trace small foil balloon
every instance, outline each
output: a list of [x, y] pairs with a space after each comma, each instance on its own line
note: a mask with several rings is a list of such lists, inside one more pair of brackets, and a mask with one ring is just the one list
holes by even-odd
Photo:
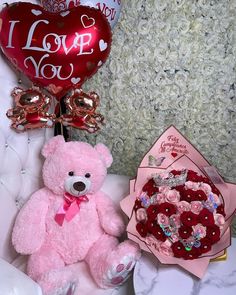
[[81, 1], [79, 0], [41, 0], [41, 4], [46, 11], [54, 13], [58, 13], [65, 10], [71, 9], [75, 7], [79, 6]]
[[94, 133], [100, 129], [99, 124], [103, 124], [105, 118], [100, 114], [96, 113], [96, 110], [99, 104], [99, 96], [94, 92], [86, 93], [81, 90], [83, 89], [72, 89], [67, 95], [65, 99], [66, 109], [67, 107], [68, 114], [62, 115], [58, 120], [61, 124], [79, 129], [88, 131], [90, 133]]
[[112, 30], [118, 21], [121, 9], [121, 0], [41, 0], [42, 5], [44, 9], [50, 12], [57, 13], [64, 10], [70, 9], [74, 7], [76, 7], [80, 5], [92, 7], [99, 9], [106, 17], [111, 26]]
[[39, 88], [36, 87], [25, 90], [19, 87], [13, 89], [11, 95], [14, 100], [15, 105], [14, 108], [8, 110], [6, 114], [8, 118], [12, 120], [11, 127], [18, 132], [22, 132], [28, 129], [33, 129], [46, 127], [48, 128], [53, 127], [56, 117], [54, 114], [49, 114], [48, 112], [50, 105], [51, 98], [47, 96], [42, 93]]
[[30, 80], [36, 84], [47, 88], [48, 91], [59, 99], [71, 88], [81, 86], [88, 78], [92, 76], [105, 61], [109, 55], [111, 44], [111, 30], [109, 24], [104, 16], [99, 10], [84, 6], [80, 6], [68, 11], [63, 11], [58, 14], [54, 14], [47, 12], [40, 6], [29, 3], [19, 2], [8, 5], [0, 11], [0, 45], [3, 52], [13, 65], [27, 76]]

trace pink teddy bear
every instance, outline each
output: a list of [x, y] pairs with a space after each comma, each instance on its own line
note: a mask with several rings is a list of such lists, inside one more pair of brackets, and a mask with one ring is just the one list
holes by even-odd
[[76, 262], [85, 260], [89, 266], [90, 272], [97, 285], [103, 288], [111, 288], [123, 283], [128, 276], [140, 254], [139, 246], [129, 240], [119, 243], [117, 238], [123, 233], [125, 226], [122, 218], [110, 198], [106, 195], [100, 189], [107, 175], [107, 168], [112, 164], [112, 157], [107, 147], [102, 144], [98, 144], [94, 147], [86, 143], [80, 142], [65, 142], [62, 136], [55, 136], [43, 147], [42, 154], [46, 158], [43, 168], [43, 178], [45, 187], [35, 192], [20, 211], [17, 217], [13, 230], [12, 241], [16, 251], [22, 254], [29, 255], [27, 270], [28, 275], [39, 283], [45, 295], [70, 293], [78, 294], [77, 288], [80, 276], [76, 270]]

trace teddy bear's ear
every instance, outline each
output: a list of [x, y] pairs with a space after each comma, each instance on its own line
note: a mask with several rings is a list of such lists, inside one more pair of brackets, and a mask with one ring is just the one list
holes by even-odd
[[16, 87], [12, 90], [11, 95], [15, 100], [19, 100], [21, 95], [20, 94], [25, 91], [20, 87]]
[[55, 151], [58, 147], [59, 146], [64, 143], [65, 143], [64, 137], [61, 135], [57, 135], [59, 136], [56, 136], [49, 140], [44, 146], [42, 150], [42, 155], [46, 158], [51, 154], [55, 152]]
[[112, 155], [111, 154], [109, 150], [104, 144], [100, 143], [99, 143], [94, 147], [99, 154], [106, 166], [108, 168], [110, 167], [113, 161]]

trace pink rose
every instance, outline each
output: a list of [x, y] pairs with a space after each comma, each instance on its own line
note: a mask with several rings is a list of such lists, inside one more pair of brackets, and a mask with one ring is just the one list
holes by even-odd
[[206, 227], [202, 226], [204, 225], [198, 224], [194, 226], [192, 226], [193, 231], [193, 235], [196, 236], [196, 235], [200, 237], [200, 238], [204, 238], [206, 235]]
[[181, 225], [180, 217], [179, 214], [174, 214], [170, 216], [170, 221], [172, 221], [171, 226], [172, 224], [173, 223], [175, 227], [179, 228]]
[[159, 188], [159, 192], [163, 193], [164, 194], [168, 191], [169, 191], [170, 188], [167, 186], [160, 186]]
[[136, 212], [136, 217], [137, 221], [146, 221], [147, 219], [147, 214], [145, 209], [143, 208], [139, 208]]
[[158, 193], [156, 196], [156, 200], [158, 204], [160, 204], [165, 202], [165, 195], [162, 193]]
[[159, 248], [159, 252], [164, 255], [167, 256], [173, 256], [173, 253], [171, 247], [172, 243], [171, 242], [167, 240], [167, 241], [161, 243]]
[[200, 183], [190, 181], [186, 181], [188, 182], [185, 182], [185, 187], [188, 189], [194, 190], [198, 190], [200, 185]]
[[189, 203], [185, 201], [180, 201], [180, 202], [176, 204], [177, 208], [177, 209], [180, 214], [186, 211], [190, 211], [191, 208]]
[[200, 185], [200, 189], [204, 191], [206, 195], [210, 194], [212, 192], [211, 187], [210, 185], [205, 183], [201, 183]]
[[211, 196], [212, 194], [214, 202], [218, 205], [218, 206], [222, 204], [221, 203], [220, 199], [217, 195], [212, 193]]
[[223, 215], [219, 214], [214, 214], [214, 216], [215, 224], [219, 226], [220, 227], [222, 227], [224, 225], [225, 221], [225, 219]]
[[170, 190], [165, 193], [166, 199], [168, 201], [171, 203], [175, 203], [179, 202], [180, 198], [180, 195], [178, 191], [174, 189], [172, 190]]
[[199, 201], [193, 201], [190, 203], [191, 207], [191, 211], [195, 214], [199, 214], [200, 212], [203, 208], [203, 206], [201, 202]]
[[169, 225], [169, 219], [165, 214], [159, 213], [157, 216], [157, 220], [158, 224], [161, 224], [166, 226]]

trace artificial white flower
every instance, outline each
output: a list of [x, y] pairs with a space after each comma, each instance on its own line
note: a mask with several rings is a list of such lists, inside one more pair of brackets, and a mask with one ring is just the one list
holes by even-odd
[[120, 19], [113, 31], [113, 42], [109, 59], [92, 78], [85, 83], [84, 89], [88, 91], [96, 91], [101, 97], [101, 105], [98, 110], [105, 116], [106, 124], [98, 134], [88, 134], [82, 131], [73, 130], [73, 138], [88, 141], [92, 143], [103, 142], [110, 147], [114, 158], [114, 162], [110, 171], [131, 176], [135, 176], [137, 166], [144, 155], [158, 136], [171, 124], [176, 125], [203, 154], [208, 160], [214, 164], [225, 178], [230, 181], [236, 181], [236, 80], [235, 72], [236, 62], [236, 51], [235, 34], [236, 20], [235, 16], [236, 6], [236, 1], [201, 0], [197, 1], [181, 0], [123, 0], [123, 6]]

